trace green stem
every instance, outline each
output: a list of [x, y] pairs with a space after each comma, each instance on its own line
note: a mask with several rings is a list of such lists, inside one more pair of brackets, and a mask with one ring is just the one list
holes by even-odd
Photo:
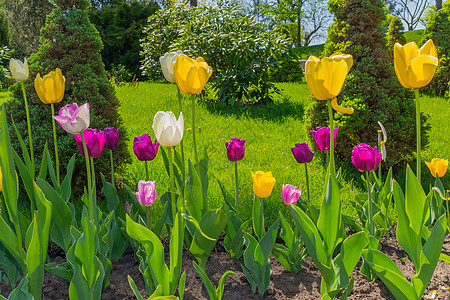
[[335, 171], [334, 152], [334, 130], [333, 113], [331, 104], [331, 100], [332, 99], [328, 100], [327, 99], [328, 105], [330, 128], [330, 171], [331, 171], [333, 175], [335, 175]]
[[34, 162], [34, 154], [32, 138], [31, 131], [31, 127], [29, 110], [27, 98], [25, 88], [23, 81], [21, 81], [21, 86], [24, 98], [26, 112], [27, 120], [28, 134], [29, 140], [30, 154], [31, 160], [32, 174], [34, 178], [34, 171], [35, 167]]
[[146, 181], [149, 181], [149, 175], [148, 166], [148, 162], [146, 161], [144, 161], [146, 174]]
[[306, 180], [307, 194], [307, 204], [309, 210], [311, 206], [310, 198], [309, 181], [309, 179], [307, 165], [308, 164], [304, 163], [305, 167], [305, 176]]
[[198, 174], [200, 175], [199, 169], [198, 158], [197, 149], [196, 136], [195, 117], [195, 105], [196, 95], [192, 95], [192, 126], [193, 140], [194, 154], [196, 165], [196, 169]]
[[94, 160], [91, 156], [90, 161], [91, 166], [92, 172], [91, 170], [92, 180], [92, 202], [93, 208], [94, 214], [93, 212], [94, 218], [94, 223], [98, 229], [98, 223], [97, 207], [96, 202], [96, 176]]
[[[182, 138], [180, 143], [181, 147], [181, 153], [183, 166], [182, 175], [182, 180], [184, 183], [185, 179], [185, 170], [184, 166], [185, 162], [184, 147], [184, 143]], [[181, 114], [182, 110], [182, 98], [181, 93], [179, 88], [177, 88], [178, 93], [179, 107], [179, 111]]]
[[[52, 116], [53, 133], [54, 139], [55, 158], [56, 170], [56, 171], [58, 186], [60, 183], [60, 177], [59, 164], [59, 160], [57, 143], [56, 128], [55, 124], [55, 120]], [[53, 117], [55, 115], [54, 104], [55, 103], [51, 103], [51, 107], [52, 115]]]
[[368, 171], [365, 172], [366, 176], [367, 185], [368, 195], [368, 214], [369, 212], [368, 221], [368, 225], [369, 233], [373, 236], [374, 236], [373, 223], [372, 225], [373, 220], [372, 209], [371, 190], [371, 185], [369, 173]]
[[416, 174], [420, 184], [421, 180], [421, 131], [420, 112], [419, 93], [419, 89], [415, 89], [415, 94], [416, 114], [416, 126], [417, 146], [416, 154], [417, 156], [416, 160], [417, 162], [417, 169]]
[[169, 146], [168, 150], [169, 168], [170, 182], [171, 200], [172, 208], [172, 212], [173, 222], [175, 222], [176, 211], [177, 205], [176, 207], [175, 190], [174, 192], [175, 186], [174, 178], [173, 161], [172, 150]]
[[115, 185], [114, 168], [113, 155], [112, 148], [111, 150], [110, 148], [110, 155], [111, 171], [111, 183], [114, 187]]
[[87, 174], [88, 186], [87, 188], [88, 192], [89, 205], [88, 209], [89, 219], [94, 222], [94, 210], [92, 196], [91, 171], [88, 154], [87, 147], [83, 132], [80, 133], [82, 140], [83, 144], [84, 156], [85, 157]]
[[147, 227], [150, 231], [150, 216], [149, 218], [150, 210], [150, 206], [146, 206], [146, 217]]
[[238, 209], [239, 211], [238, 192], [238, 168], [237, 161], [235, 161], [235, 201], [236, 211], [236, 215], [239, 216]]
[[[380, 130], [378, 130], [378, 152], [381, 153], [381, 148], [382, 144], [381, 141], [382, 135], [382, 131]], [[382, 181], [381, 177], [382, 175], [381, 166], [381, 162], [380, 160], [380, 164], [378, 168], [378, 176], [380, 181]]]
[[260, 223], [259, 221], [260, 225], [260, 228], [261, 240], [264, 235], [264, 230], [263, 223], [262, 221], [264, 216], [263, 215], [263, 207], [264, 199], [262, 198], [260, 198]]
[[447, 227], [448, 225], [448, 229], [450, 232], [450, 213], [449, 208], [450, 194], [450, 190], [447, 190], [446, 193], [445, 198], [448, 199], [444, 201], [446, 201], [447, 214], [448, 222]]

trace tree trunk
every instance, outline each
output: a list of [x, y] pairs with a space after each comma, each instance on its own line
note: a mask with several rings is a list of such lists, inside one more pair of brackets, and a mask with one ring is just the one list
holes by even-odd
[[301, 19], [299, 14], [297, 17], [297, 46], [297, 47], [301, 47]]
[[441, 9], [442, 9], [442, 0], [437, 0], [435, 1], [436, 3], [436, 11], [437, 11]]

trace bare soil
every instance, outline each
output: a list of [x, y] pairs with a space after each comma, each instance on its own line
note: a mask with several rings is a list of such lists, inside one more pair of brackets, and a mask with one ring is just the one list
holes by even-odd
[[[303, 269], [297, 274], [292, 274], [285, 270], [272, 256], [273, 269], [270, 286], [262, 298], [259, 294], [252, 293], [251, 287], [247, 282], [241, 268], [242, 260], [234, 260], [230, 258], [219, 241], [206, 266], [206, 272], [212, 281], [216, 285], [223, 273], [232, 269], [238, 276], [230, 275], [226, 281], [224, 299], [320, 299], [320, 285], [321, 275], [309, 257], [302, 263]], [[128, 283], [127, 276], [130, 275], [134, 280], [144, 296], [146, 297], [144, 283], [138, 268], [138, 264], [131, 249], [128, 249], [120, 260], [113, 263], [110, 285], [103, 291], [102, 299], [136, 299]], [[360, 265], [359, 263], [352, 275], [355, 279], [354, 289], [348, 299], [395, 299], [381, 281], [369, 282], [359, 271]], [[440, 260], [427, 290], [424, 294], [424, 299], [450, 299], [450, 265]], [[208, 299], [208, 295], [198, 275], [192, 265], [193, 257], [190, 253], [183, 252], [183, 271], [187, 273], [185, 293], [185, 300]], [[381, 251], [388, 255], [399, 267], [408, 280], [415, 274], [412, 262], [393, 237], [389, 242], [383, 240]], [[54, 300], [59, 299], [69, 299], [68, 293], [69, 283], [46, 272], [43, 289], [42, 298]], [[450, 235], [448, 235], [444, 243], [443, 250], [445, 254], [450, 255]], [[11, 289], [2, 283], [0, 283], [1, 294], [5, 296], [9, 295]], [[63, 262], [65, 258], [58, 256], [51, 259], [57, 262]], [[437, 291], [435, 298], [431, 298], [430, 294], [433, 290]]]

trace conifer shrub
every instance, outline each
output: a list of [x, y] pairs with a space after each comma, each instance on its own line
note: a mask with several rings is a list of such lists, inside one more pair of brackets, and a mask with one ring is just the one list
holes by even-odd
[[397, 16], [392, 16], [390, 21], [389, 24], [389, 29], [387, 39], [388, 37], [388, 49], [391, 54], [392, 59], [393, 57], [394, 46], [397, 42], [404, 46], [406, 40], [403, 34], [404, 28], [401, 19]]
[[[51, 113], [50, 105], [43, 104], [37, 95], [34, 86], [34, 80], [37, 74], [45, 75], [59, 67], [66, 79], [65, 94], [63, 100], [54, 106], [56, 112], [65, 105], [75, 103], [81, 105], [88, 102], [90, 106], [91, 128], [102, 130], [107, 126], [121, 127], [122, 122], [118, 112], [119, 102], [112, 87], [107, 78], [100, 54], [102, 43], [98, 32], [89, 20], [87, 10], [90, 1], [84, 0], [73, 0], [65, 1], [59, 0], [55, 8], [47, 18], [45, 26], [41, 31], [39, 50], [28, 59], [30, 67], [30, 75], [25, 84], [30, 112], [32, 132], [36, 163], [40, 162], [45, 143], [48, 143], [50, 154], [54, 153]], [[85, 183], [85, 166], [84, 159], [78, 150], [73, 136], [57, 125], [58, 146], [60, 163], [62, 172], [73, 154], [77, 152], [77, 158], [73, 181], [75, 187], [82, 187]], [[14, 120], [22, 136], [28, 145], [26, 118], [22, 93], [19, 84], [15, 84], [12, 88], [14, 97], [7, 103], [7, 112]], [[129, 154], [126, 149], [127, 136], [125, 128], [121, 128], [120, 144], [118, 149], [114, 151], [115, 166], [120, 170], [129, 159]], [[103, 153], [102, 157], [95, 159], [96, 170], [109, 177], [110, 172], [109, 157], [108, 153]], [[14, 148], [18, 151], [19, 145], [14, 133], [11, 137]]]
[[422, 44], [426, 42], [428, 39], [432, 39], [436, 46], [439, 60], [439, 64], [435, 74], [429, 85], [423, 88], [425, 92], [443, 96], [449, 91], [450, 79], [450, 4], [443, 5], [443, 8], [431, 15], [428, 21], [428, 24], [423, 35]]
[[[324, 49], [326, 57], [337, 52], [352, 54], [354, 62], [341, 93], [337, 98], [340, 105], [354, 108], [355, 112], [351, 115], [334, 112], [335, 127], [339, 127], [336, 148], [336, 155], [341, 161], [350, 162], [353, 147], [360, 143], [365, 143], [375, 146], [377, 142], [378, 121], [383, 123], [388, 134], [387, 151], [387, 163], [383, 163], [384, 168], [411, 158], [414, 150], [416, 141], [415, 128], [415, 108], [413, 92], [402, 87], [396, 77], [393, 66], [392, 55], [388, 52], [384, 23], [386, 16], [383, 1], [349, 0], [330, 0], [329, 5], [329, 10], [335, 17], [334, 23], [329, 30], [329, 35]], [[306, 110], [305, 127], [308, 131], [318, 126], [328, 126], [328, 112], [325, 101], [319, 101], [314, 99]], [[422, 115], [422, 127], [426, 118]], [[424, 136], [427, 128], [422, 128]], [[315, 144], [310, 134], [311, 144]], [[421, 145], [426, 145], [424, 140]]]

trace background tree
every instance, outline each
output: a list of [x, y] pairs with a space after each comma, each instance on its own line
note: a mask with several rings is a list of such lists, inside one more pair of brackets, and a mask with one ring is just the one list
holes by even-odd
[[[396, 78], [385, 38], [385, 24], [386, 14], [383, 0], [330, 0], [329, 5], [330, 12], [334, 14], [335, 20], [329, 31], [329, 36], [325, 46], [325, 56], [337, 52], [347, 53], [353, 56], [354, 62], [341, 93], [338, 97], [338, 103], [344, 106], [353, 107], [356, 111], [351, 115], [335, 113], [335, 126], [340, 128], [337, 138], [336, 155], [344, 161], [350, 162], [352, 148], [360, 143], [366, 143], [373, 146], [377, 145], [378, 120], [383, 123], [388, 133], [387, 154], [387, 162], [384, 166], [391, 165], [412, 157], [415, 143], [415, 135], [410, 133], [415, 132], [415, 111], [412, 93], [401, 86]], [[327, 126], [327, 112], [324, 101], [314, 100], [307, 109], [305, 124], [308, 131], [318, 126]]]
[[407, 26], [407, 31], [415, 30], [424, 12], [428, 7], [431, 3], [431, 0], [385, 0], [386, 4], [390, 11], [392, 15], [398, 16]]
[[0, 4], [6, 11], [7, 18], [10, 24], [11, 38], [10, 46], [15, 50], [15, 57], [29, 56], [31, 53], [36, 52], [39, 44], [39, 36], [41, 28], [44, 26], [46, 17], [54, 7], [54, 4], [48, 0], [3, 0]]
[[[41, 156], [45, 142], [47, 141], [50, 149], [53, 149], [52, 127], [50, 107], [42, 103], [37, 96], [33, 83], [37, 73], [44, 75], [59, 67], [66, 79], [65, 94], [63, 100], [54, 106], [57, 110], [64, 106], [75, 102], [80, 105], [87, 102], [90, 104], [91, 128], [102, 130], [107, 126], [121, 126], [121, 119], [118, 113], [119, 102], [106, 76], [100, 53], [102, 45], [98, 32], [89, 20], [87, 10], [90, 4], [88, 0], [57, 0], [57, 6], [47, 18], [45, 26], [41, 31], [40, 42], [38, 52], [29, 57], [30, 71], [29, 79], [25, 82], [31, 118], [35, 155], [39, 160]], [[85, 166], [83, 157], [79, 154], [74, 138], [57, 125], [58, 145], [61, 165], [65, 166], [72, 155], [77, 152], [77, 160], [73, 183], [80, 188], [85, 181], [81, 178], [86, 172], [82, 170]], [[26, 120], [24, 112], [22, 94], [17, 83], [13, 88], [13, 99], [7, 102], [8, 115], [12, 116], [20, 132], [26, 132]], [[125, 128], [121, 128], [121, 134], [119, 148], [114, 152], [116, 167], [121, 167], [130, 158], [126, 148], [127, 137]], [[106, 154], [96, 160], [96, 169], [106, 175], [110, 174], [109, 160]], [[13, 140], [14, 145], [18, 150], [18, 140]]]

